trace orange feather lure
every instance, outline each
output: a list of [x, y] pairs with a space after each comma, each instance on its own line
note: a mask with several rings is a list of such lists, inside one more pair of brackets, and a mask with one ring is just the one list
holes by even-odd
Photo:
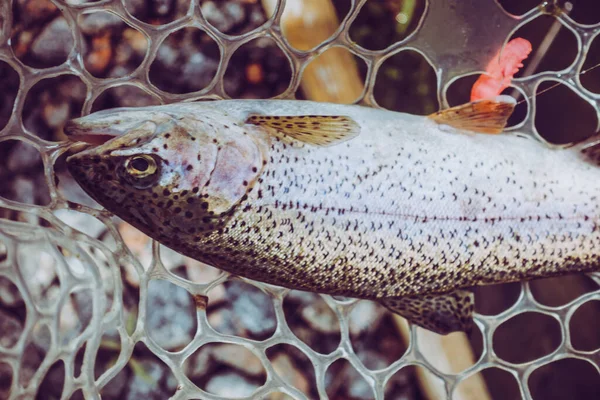
[[471, 96], [471, 101], [476, 101], [497, 96], [505, 89], [510, 86], [511, 81], [516, 73], [523, 67], [522, 61], [526, 59], [529, 54], [532, 50], [532, 45], [528, 40], [521, 38], [515, 38], [506, 44], [506, 46], [491, 60], [486, 69], [487, 74], [482, 74], [472, 87]]

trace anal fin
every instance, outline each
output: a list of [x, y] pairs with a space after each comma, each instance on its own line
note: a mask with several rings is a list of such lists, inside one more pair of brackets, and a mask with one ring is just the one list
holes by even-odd
[[438, 295], [428, 295], [405, 297], [392, 297], [381, 300], [380, 303], [393, 312], [398, 314], [413, 323], [424, 328], [443, 335], [457, 331], [461, 331], [470, 332], [473, 324], [474, 296], [472, 292], [464, 290], [458, 290], [450, 293]]

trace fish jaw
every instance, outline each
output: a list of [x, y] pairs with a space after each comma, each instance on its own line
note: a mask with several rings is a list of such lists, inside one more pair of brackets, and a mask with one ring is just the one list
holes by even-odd
[[144, 131], [145, 134], [151, 134], [153, 129], [151, 125], [147, 125], [149, 121], [155, 126], [165, 122], [173, 118], [167, 113], [156, 110], [144, 110], [133, 108], [118, 108], [108, 110], [100, 111], [84, 117], [74, 119], [67, 122], [64, 129], [66, 135], [73, 141], [80, 141], [92, 144], [102, 144], [112, 139], [123, 135], [134, 130], [139, 132]]

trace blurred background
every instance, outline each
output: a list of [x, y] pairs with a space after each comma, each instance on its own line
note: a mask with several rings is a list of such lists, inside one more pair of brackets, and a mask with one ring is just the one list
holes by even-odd
[[[281, 293], [252, 282], [228, 277], [210, 267], [161, 247], [159, 274], [150, 239], [122, 221], [105, 215], [69, 176], [64, 166], [64, 123], [72, 118], [102, 109], [226, 97], [252, 99], [278, 97], [361, 104], [421, 115], [438, 111], [442, 92], [450, 106], [468, 102], [472, 85], [507, 36], [528, 38], [534, 49], [517, 78], [524, 78], [519, 89], [538, 93], [566, 77], [600, 63], [600, 6], [596, 0], [573, 0], [569, 3], [528, 0], [478, 1], [482, 5], [468, 9], [469, 1], [371, 0], [355, 5], [349, 0], [290, 0], [274, 29], [270, 27], [276, 0], [129, 0], [106, 2], [31, 0], [0, 0], [0, 339], [0, 398], [83, 399], [83, 386], [96, 386], [103, 399], [164, 399], [176, 394], [193, 398], [257, 398], [404, 399], [593, 399], [600, 393], [598, 354], [600, 347], [600, 279], [593, 274], [476, 288], [476, 309], [480, 326], [469, 335], [453, 334], [445, 338], [411, 327], [372, 302], [351, 303], [302, 292]], [[508, 125], [531, 134], [530, 120], [543, 140], [556, 144], [583, 140], [598, 132], [599, 67], [580, 76], [572, 86], [562, 84], [536, 97], [535, 115], [530, 114], [531, 100], [520, 103]], [[1, 221], [21, 222], [69, 237], [72, 228], [92, 239], [75, 249], [31, 232], [17, 234]], [[527, 76], [548, 76], [548, 80], [533, 88]], [[556, 20], [568, 14], [574, 23], [566, 27]], [[520, 91], [510, 87], [504, 92], [525, 99]], [[176, 361], [175, 353], [188, 351], [184, 361]], [[283, 318], [291, 333], [280, 333]], [[117, 255], [114, 261], [101, 249], [109, 249]], [[205, 308], [198, 294], [210, 297]], [[33, 212], [26, 205], [43, 206]]]

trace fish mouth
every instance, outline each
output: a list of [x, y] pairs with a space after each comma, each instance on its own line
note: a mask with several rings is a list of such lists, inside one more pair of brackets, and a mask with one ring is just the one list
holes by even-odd
[[64, 132], [71, 141], [82, 142], [93, 145], [101, 145], [116, 137], [121, 135], [122, 133], [108, 126], [86, 126], [86, 124], [75, 119], [67, 122], [64, 127]]

